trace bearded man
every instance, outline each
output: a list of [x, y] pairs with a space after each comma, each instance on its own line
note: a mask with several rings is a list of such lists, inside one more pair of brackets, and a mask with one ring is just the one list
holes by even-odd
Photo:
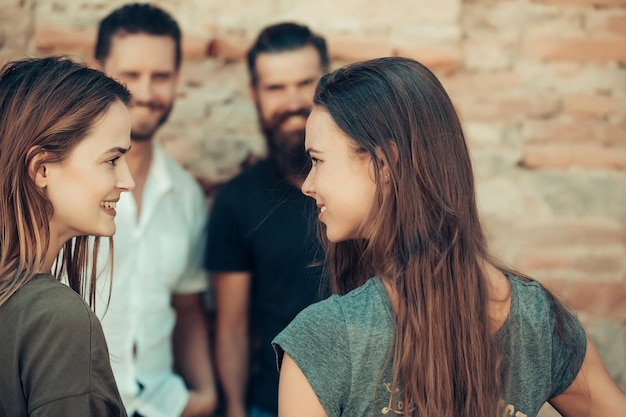
[[309, 159], [304, 147], [305, 125], [312, 106], [312, 97], [319, 78], [328, 68], [328, 58], [325, 40], [304, 26], [291, 23], [282, 23], [264, 28], [248, 53], [247, 60], [250, 77], [250, 92], [257, 109], [260, 127], [267, 143], [267, 157], [236, 177], [221, 188], [214, 200], [209, 221], [209, 242], [205, 264], [211, 275], [216, 306], [215, 333], [216, 364], [224, 399], [224, 413], [226, 417], [261, 416], [277, 416], [278, 377], [271, 341], [300, 311], [328, 293], [320, 284], [321, 268], [310, 266], [324, 257], [310, 224], [316, 210], [315, 204], [304, 196], [299, 189], [308, 173]]

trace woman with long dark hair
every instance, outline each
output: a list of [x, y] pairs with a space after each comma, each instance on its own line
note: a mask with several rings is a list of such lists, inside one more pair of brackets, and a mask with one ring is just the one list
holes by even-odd
[[381, 58], [336, 70], [322, 77], [316, 91], [313, 109], [306, 126], [306, 147], [313, 165], [301, 191], [316, 200], [327, 252], [327, 263], [335, 295], [303, 311], [273, 342], [282, 362], [279, 395], [279, 416], [373, 416], [466, 417], [535, 416], [547, 400], [565, 416], [605, 416], [622, 414], [626, 408], [626, 397], [612, 380], [576, 318], [539, 283], [501, 265], [490, 255], [478, 215], [470, 157], [454, 106], [436, 77], [420, 63], [406, 58]]
[[[135, 188], [124, 156], [130, 145], [129, 92], [121, 85], [97, 71], [63, 58], [52, 57], [8, 62], [0, 72], [0, 415], [13, 417], [30, 416], [126, 416], [111, 370], [107, 347], [99, 321], [84, 300], [95, 303], [96, 273], [89, 265], [95, 265], [100, 236], [112, 236], [115, 231], [115, 205], [121, 193]], [[58, 281], [66, 279], [69, 286]]]

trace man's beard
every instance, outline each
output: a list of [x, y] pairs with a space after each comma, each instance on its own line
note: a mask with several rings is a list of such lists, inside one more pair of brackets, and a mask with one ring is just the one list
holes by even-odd
[[164, 110], [164, 112], [160, 118], [154, 126], [139, 131], [136, 129], [131, 130], [131, 140], [139, 142], [150, 141], [153, 137], [155, 133], [168, 119], [171, 112], [173, 108], [173, 103], [170, 103], [169, 106], [162, 104], [154, 102], [142, 104], [139, 106], [145, 106], [150, 107], [151, 110]]
[[309, 157], [304, 148], [305, 132], [305, 128], [286, 132], [281, 129], [281, 125], [289, 118], [293, 116], [300, 116], [307, 118], [310, 113], [310, 109], [306, 108], [302, 108], [295, 111], [284, 112], [277, 114], [269, 120], [264, 120], [260, 109], [257, 104], [260, 125], [268, 147], [268, 159], [281, 176], [286, 177], [303, 177], [307, 175], [309, 166]]

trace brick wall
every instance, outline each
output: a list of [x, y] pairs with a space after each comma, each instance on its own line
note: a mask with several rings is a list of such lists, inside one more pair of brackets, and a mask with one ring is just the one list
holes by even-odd
[[[334, 65], [386, 55], [413, 56], [432, 68], [440, 77], [460, 112], [473, 156], [478, 183], [479, 204], [494, 250], [503, 260], [540, 279], [577, 310], [615, 378], [626, 390], [626, 0], [373, 0], [308, 0], [192, 0], [186, 1], [166, 0], [155, 2], [175, 15], [185, 32], [183, 74], [179, 97], [170, 122], [158, 136], [168, 151], [198, 176], [218, 180], [229, 178], [249, 152], [263, 153], [263, 140], [257, 132], [255, 111], [247, 93], [247, 74], [241, 58], [260, 27], [282, 20], [296, 20], [327, 36]], [[70, 53], [80, 59], [90, 58], [98, 19], [124, 2], [97, 0], [0, 0], [0, 61], [26, 54]]]

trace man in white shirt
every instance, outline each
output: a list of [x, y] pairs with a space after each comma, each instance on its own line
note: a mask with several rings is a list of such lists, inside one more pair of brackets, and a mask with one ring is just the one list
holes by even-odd
[[129, 416], [162, 417], [211, 415], [216, 406], [216, 394], [207, 333], [201, 303], [201, 294], [207, 287], [207, 277], [201, 266], [206, 234], [206, 206], [202, 191], [191, 175], [166, 155], [158, 144], [152, 140], [154, 134], [167, 119], [173, 105], [181, 60], [181, 34], [177, 23], [163, 10], [147, 4], [129, 4], [114, 11], [100, 22], [95, 57], [101, 70], [126, 85], [134, 97], [130, 110], [132, 120], [131, 149], [127, 155], [128, 164], [136, 184], [134, 192], [126, 195], [117, 204], [117, 233], [115, 237], [114, 275], [110, 294], [106, 283], [100, 290], [102, 301], [96, 305], [109, 347], [114, 375]]

